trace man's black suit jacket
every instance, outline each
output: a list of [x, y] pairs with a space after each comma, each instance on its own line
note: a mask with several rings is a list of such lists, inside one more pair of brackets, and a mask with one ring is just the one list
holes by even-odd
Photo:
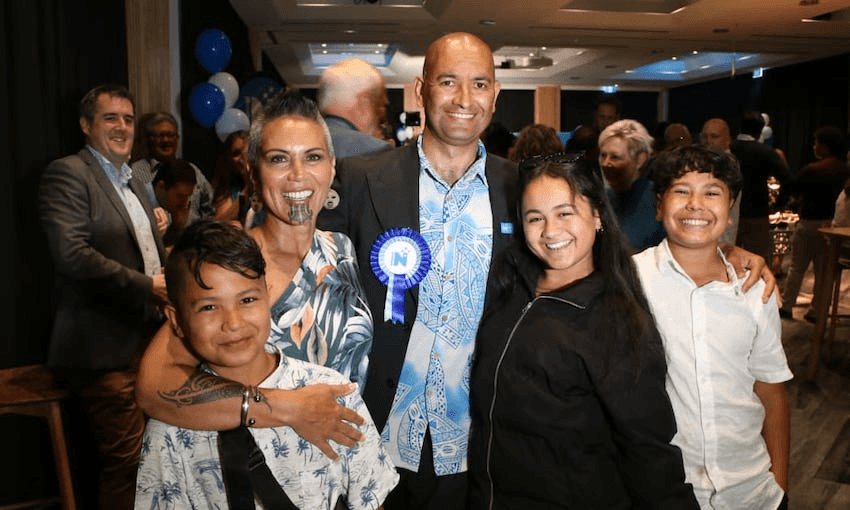
[[775, 150], [766, 144], [755, 141], [743, 140], [736, 140], [732, 145], [731, 150], [738, 160], [743, 177], [743, 185], [741, 195], [740, 218], [767, 218], [769, 214], [769, 192], [767, 186], [767, 181], [770, 176], [775, 177], [781, 184], [778, 206], [782, 206], [787, 198], [790, 184], [794, 179], [788, 167]]
[[[340, 196], [339, 206], [331, 210], [324, 209], [319, 216], [318, 227], [324, 230], [342, 232], [350, 237], [356, 249], [361, 279], [374, 320], [374, 335], [364, 399], [378, 429], [382, 430], [388, 417], [405, 357], [412, 325], [416, 317], [418, 298], [418, 285], [405, 293], [405, 324], [385, 323], [383, 312], [387, 289], [371, 271], [370, 254], [372, 245], [378, 236], [390, 229], [406, 227], [419, 232], [419, 160], [416, 145], [411, 145], [367, 156], [347, 158], [338, 162], [333, 188]], [[493, 222], [493, 249], [484, 307], [495, 291], [492, 267], [498, 257], [513, 240], [513, 235], [501, 225], [519, 228], [516, 222], [516, 165], [502, 158], [488, 154], [485, 169], [488, 184]]]
[[[84, 148], [80, 153], [51, 162], [42, 175], [39, 192], [39, 213], [55, 268], [56, 278], [53, 298], [55, 315], [47, 364], [56, 367], [102, 370], [115, 370], [129, 367], [158, 324], [158, 313], [151, 297], [152, 279], [144, 274], [144, 263], [132, 222], [124, 204], [105, 172], [89, 150]], [[148, 195], [143, 184], [135, 176], [128, 182], [148, 216], [161, 261], [165, 263], [165, 252]]]

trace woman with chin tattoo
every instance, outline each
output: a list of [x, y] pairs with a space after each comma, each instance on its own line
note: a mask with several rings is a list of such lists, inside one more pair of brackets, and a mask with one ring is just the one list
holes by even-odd
[[334, 368], [363, 386], [372, 336], [372, 320], [358, 277], [357, 263], [351, 241], [343, 234], [316, 230], [316, 217], [325, 202], [335, 171], [335, 160], [330, 135], [316, 105], [296, 92], [286, 92], [265, 109], [264, 114], [253, 122], [249, 140], [249, 156], [255, 188], [264, 206], [265, 218], [260, 225], [249, 230], [249, 234], [257, 241], [267, 262], [267, 280], [272, 299], [272, 342], [280, 346], [286, 355]]
[[[327, 197], [335, 172], [335, 159], [330, 134], [314, 102], [295, 91], [287, 91], [271, 101], [254, 120], [250, 131], [248, 156], [254, 190], [263, 205], [264, 221], [247, 232], [257, 241], [266, 262], [266, 280], [271, 300], [272, 329], [269, 340], [288, 356], [333, 368], [364, 387], [373, 332], [372, 318], [358, 276], [357, 263], [351, 241], [343, 234], [317, 230], [315, 220]], [[337, 458], [327, 439], [351, 447], [362, 436], [352, 425], [363, 424], [363, 418], [337, 403], [337, 397], [354, 391], [354, 385], [311, 385], [295, 390], [248, 390], [240, 384], [197, 370], [197, 360], [173, 333], [164, 327], [155, 337], [143, 356], [136, 385], [137, 398], [145, 413], [161, 421], [189, 429], [224, 430], [241, 425], [261, 427], [288, 425], [332, 458]], [[248, 412], [243, 396], [247, 390], [254, 391]]]

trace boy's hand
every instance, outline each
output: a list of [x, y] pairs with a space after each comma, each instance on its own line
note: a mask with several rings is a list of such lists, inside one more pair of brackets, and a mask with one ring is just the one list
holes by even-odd
[[763, 303], [767, 303], [771, 296], [775, 291], [778, 306], [781, 307], [781, 297], [777, 286], [775, 277], [767, 266], [765, 259], [760, 256], [733, 245], [721, 245], [724, 254], [727, 259], [732, 265], [739, 277], [745, 276], [746, 272], [750, 272], [743, 283], [742, 290], [746, 292], [761, 279], [765, 281], [765, 288], [762, 297]]
[[[358, 441], [363, 439], [363, 434], [349, 423], [360, 425], [365, 423], [365, 419], [353, 411], [339, 404], [336, 399], [356, 391], [356, 384], [351, 383], [339, 385], [316, 384], [289, 391], [285, 402], [281, 402], [286, 414], [285, 423], [289, 425], [302, 437], [319, 448], [324, 453], [333, 460], [338, 460], [338, 456], [327, 441], [331, 440], [347, 447], [352, 447]], [[272, 396], [274, 392], [267, 392], [267, 396]]]

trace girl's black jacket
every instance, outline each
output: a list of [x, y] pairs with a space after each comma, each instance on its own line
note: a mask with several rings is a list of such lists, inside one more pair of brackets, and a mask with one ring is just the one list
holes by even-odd
[[478, 331], [476, 360], [471, 379], [472, 429], [469, 448], [470, 508], [527, 509], [571, 508], [577, 509], [698, 508], [690, 485], [685, 483], [680, 450], [669, 443], [676, 431], [674, 415], [665, 388], [666, 365], [661, 340], [649, 316], [649, 331], [638, 343], [637, 353], [624, 338], [600, 338], [603, 321], [618, 321], [618, 311], [603, 305], [604, 280], [597, 272], [556, 293], [535, 298], [534, 291], [540, 269], [527, 259], [515, 289], [484, 316]]

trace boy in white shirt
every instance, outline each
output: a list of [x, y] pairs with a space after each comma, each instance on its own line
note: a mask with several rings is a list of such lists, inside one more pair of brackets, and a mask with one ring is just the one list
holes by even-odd
[[667, 388], [679, 428], [672, 442], [682, 450], [687, 481], [691, 483], [702, 509], [768, 509], [787, 508], [789, 445], [789, 412], [784, 382], [792, 378], [781, 342], [781, 327], [775, 295], [766, 304], [762, 302], [763, 281], [745, 293], [741, 289], [742, 282], [717, 245], [729, 221], [730, 210], [741, 186], [741, 174], [736, 162], [723, 152], [697, 147], [681, 147], [658, 156], [651, 173], [657, 192], [658, 219], [663, 222], [668, 236], [661, 244], [634, 256], [637, 267], [664, 345], [668, 364]]
[[[351, 449], [332, 442], [339, 459], [335, 462], [288, 427], [252, 428], [248, 415], [249, 405], [267, 405], [256, 387], [291, 389], [311, 384], [344, 384], [348, 379], [332, 369], [285, 356], [280, 350], [267, 344], [271, 326], [269, 298], [265, 280], [265, 263], [256, 242], [237, 226], [204, 220], [190, 225], [176, 243], [165, 269], [170, 304], [165, 311], [172, 327], [203, 362], [201, 366], [207, 372], [231, 379], [248, 387], [242, 399], [242, 428], [225, 432], [188, 430], [151, 419], [145, 431], [137, 480], [135, 508], [244, 508], [256, 502], [260, 508], [286, 508], [286, 498], [299, 510], [334, 509], [339, 499], [350, 509], [377, 509], [399, 478], [384, 448], [359, 391], [340, 397], [340, 403], [364, 417], [367, 423], [358, 427], [365, 438]], [[235, 433], [248, 447], [229, 451], [222, 446]], [[264, 460], [271, 475], [261, 480], [253, 475], [263, 467], [257, 460]], [[252, 453], [251, 436], [257, 446]], [[228, 456], [240, 462], [228, 462]], [[277, 493], [281, 487], [286, 496]]]

